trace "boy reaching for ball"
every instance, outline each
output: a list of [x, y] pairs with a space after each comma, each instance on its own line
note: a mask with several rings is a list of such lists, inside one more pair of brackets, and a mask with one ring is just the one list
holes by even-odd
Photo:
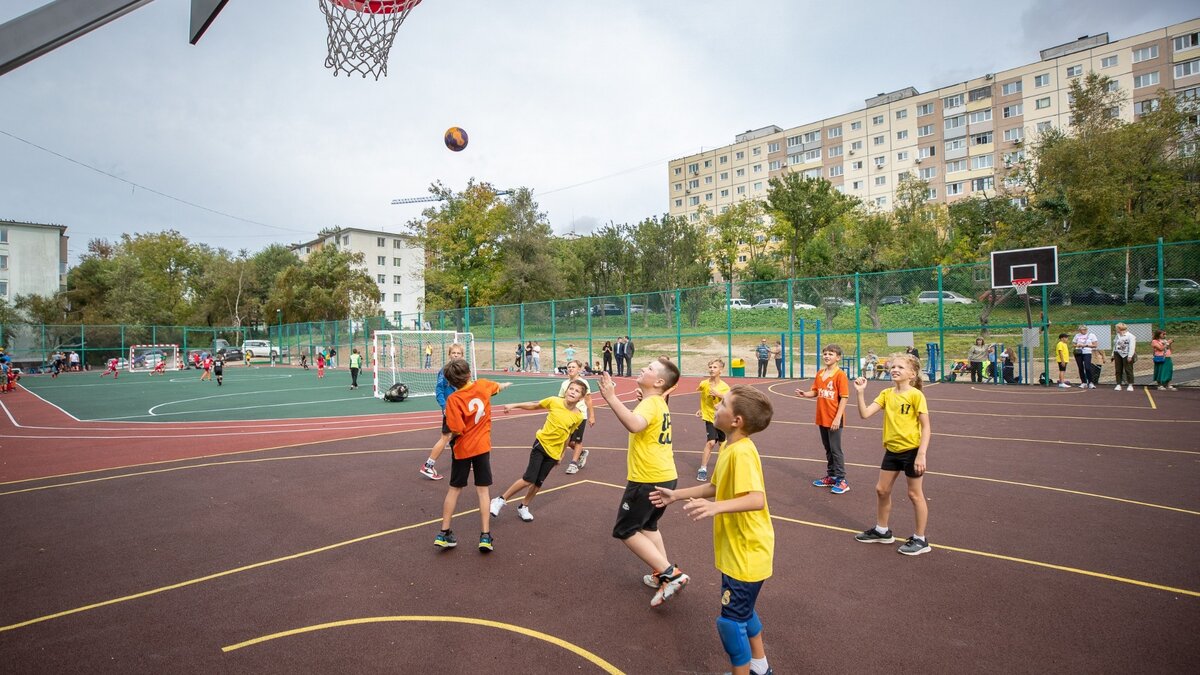
[[738, 384], [718, 403], [713, 421], [727, 436], [728, 442], [719, 454], [710, 483], [678, 490], [660, 487], [650, 493], [650, 501], [661, 509], [678, 500], [687, 500], [682, 509], [695, 521], [712, 516], [715, 564], [721, 575], [721, 610], [717, 622], [718, 635], [731, 660], [734, 675], [771, 674], [763, 646], [762, 623], [755, 610], [756, 600], [764, 582], [772, 574], [774, 535], [767, 504], [761, 460], [751, 436], [769, 426], [773, 413], [772, 405], [765, 395], [752, 387]]

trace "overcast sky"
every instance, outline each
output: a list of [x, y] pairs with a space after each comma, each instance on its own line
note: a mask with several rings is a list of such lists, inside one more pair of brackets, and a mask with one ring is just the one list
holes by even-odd
[[[0, 219], [67, 225], [72, 265], [91, 238], [176, 229], [192, 240], [236, 251], [310, 240], [320, 228], [340, 225], [399, 231], [423, 206], [392, 206], [392, 198], [426, 196], [433, 180], [460, 190], [472, 176], [500, 188], [530, 187], [556, 232], [587, 232], [599, 224], [631, 222], [667, 212], [667, 161], [732, 142], [736, 133], [772, 124], [787, 128], [863, 107], [865, 97], [913, 85], [921, 92], [1037, 60], [1039, 49], [1107, 31], [1113, 40], [1200, 16], [1193, 2], [1015, 0], [982, 10], [978, 3], [924, 1], [843, 3], [792, 0], [426, 0], [413, 10], [395, 41], [385, 79], [337, 76], [324, 67], [327, 29], [316, 0], [231, 0], [197, 46], [187, 44], [190, 0], [157, 0], [0, 78]], [[0, 0], [0, 23], [40, 6], [46, 0]], [[471, 145], [462, 153], [448, 152], [441, 139], [446, 127], [466, 128]]]

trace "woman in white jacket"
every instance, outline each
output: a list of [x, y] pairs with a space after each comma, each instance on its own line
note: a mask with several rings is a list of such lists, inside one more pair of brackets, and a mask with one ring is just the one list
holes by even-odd
[[1124, 382], [1128, 391], [1134, 391], [1134, 363], [1136, 359], [1136, 338], [1133, 333], [1129, 331], [1126, 323], [1119, 323], [1115, 326], [1117, 333], [1113, 345], [1112, 355], [1115, 366], [1116, 390], [1120, 390]]

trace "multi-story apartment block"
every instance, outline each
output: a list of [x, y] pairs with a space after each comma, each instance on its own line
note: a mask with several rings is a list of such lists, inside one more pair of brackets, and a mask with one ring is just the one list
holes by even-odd
[[68, 238], [65, 226], [0, 220], [0, 297], [10, 302], [20, 295], [34, 295], [51, 296], [65, 289], [68, 257]]
[[336, 246], [343, 250], [363, 255], [363, 270], [376, 282], [379, 289], [379, 301], [385, 316], [398, 324], [403, 321], [414, 322], [423, 310], [424, 300], [424, 250], [410, 237], [406, 235], [356, 228], [341, 228], [335, 232], [308, 242], [289, 247], [302, 259], [307, 259], [308, 255], [325, 246]]
[[774, 125], [736, 135], [735, 143], [668, 162], [669, 214], [699, 221], [702, 207], [715, 215], [742, 199], [766, 199], [769, 179], [790, 171], [828, 180], [839, 190], [883, 210], [892, 208], [897, 183], [908, 174], [927, 180], [929, 200], [944, 203], [997, 190], [1005, 165], [1023, 157], [1026, 144], [1047, 129], [1069, 127], [1069, 83], [1091, 71], [1108, 76], [1126, 95], [1126, 104], [1112, 113], [1130, 121], [1154, 108], [1158, 91], [1165, 88], [1181, 97], [1196, 98], [1200, 87], [1200, 18], [1110, 43], [1107, 32], [1040, 51], [1040, 61], [923, 93], [909, 87], [867, 98], [863, 109], [786, 129]]

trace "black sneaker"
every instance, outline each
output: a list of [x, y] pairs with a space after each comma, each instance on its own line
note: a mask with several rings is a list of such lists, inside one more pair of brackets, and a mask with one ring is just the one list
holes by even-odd
[[889, 528], [885, 533], [881, 534], [873, 527], [855, 536], [856, 541], [867, 543], [879, 543], [886, 544], [893, 543], [895, 539], [892, 531]]
[[897, 549], [898, 552], [905, 555], [914, 556], [929, 552], [931, 548], [926, 540], [914, 536], [910, 536], [905, 543]]
[[436, 538], [434, 543], [435, 545], [444, 549], [453, 548], [457, 546], [457, 541], [455, 536], [451, 530], [446, 530], [444, 531], [440, 531]]

